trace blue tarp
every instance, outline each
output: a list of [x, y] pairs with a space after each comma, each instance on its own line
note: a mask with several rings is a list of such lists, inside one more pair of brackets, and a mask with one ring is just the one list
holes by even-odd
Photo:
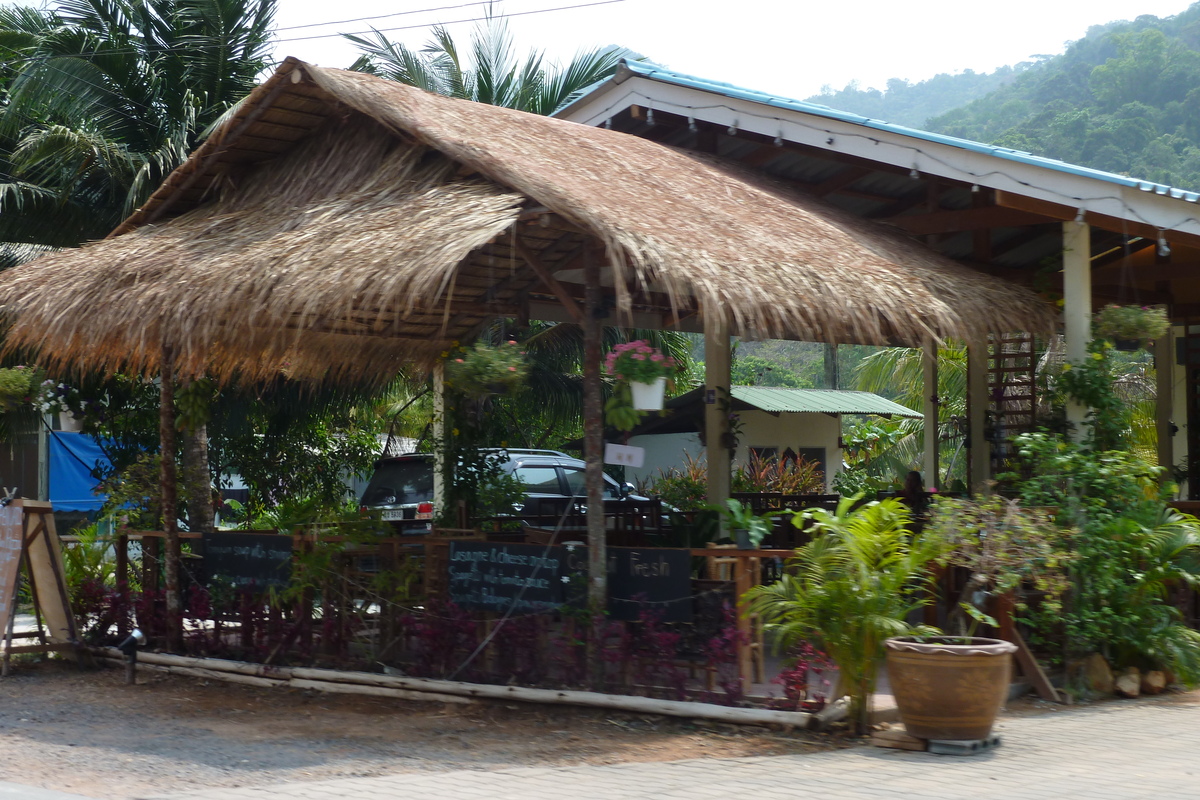
[[100, 509], [105, 499], [103, 495], [92, 494], [98, 482], [90, 473], [98, 462], [107, 466], [110, 462], [94, 439], [81, 433], [55, 431], [48, 434], [49, 442], [49, 498], [55, 511], [95, 511]]

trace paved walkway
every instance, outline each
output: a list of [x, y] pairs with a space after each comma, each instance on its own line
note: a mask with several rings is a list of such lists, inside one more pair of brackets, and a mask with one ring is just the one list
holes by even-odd
[[763, 800], [790, 798], [903, 798], [907, 800], [1087, 798], [1122, 800], [1129, 798], [1179, 798], [1200, 796], [1200, 699], [1190, 696], [1136, 703], [1121, 702], [1002, 721], [996, 730], [1005, 738], [1000, 748], [978, 756], [940, 756], [867, 747], [805, 755], [594, 766], [424, 773], [235, 789], [220, 789], [175, 795], [169, 800], [379, 800], [401, 797], [407, 800], [552, 800], [623, 800], [629, 798], [700, 800], [747, 797]]

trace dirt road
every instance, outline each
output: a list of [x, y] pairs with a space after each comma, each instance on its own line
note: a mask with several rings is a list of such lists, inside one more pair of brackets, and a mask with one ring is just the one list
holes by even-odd
[[125, 798], [211, 787], [231, 787], [420, 771], [518, 766], [588, 764], [800, 753], [840, 746], [843, 741], [804, 733], [788, 734], [588, 710], [500, 704], [446, 705], [247, 687], [142, 671], [138, 686], [125, 686], [120, 669], [80, 672], [71, 664], [54, 661], [17, 664], [11, 677], [0, 681], [0, 780], [103, 798]]

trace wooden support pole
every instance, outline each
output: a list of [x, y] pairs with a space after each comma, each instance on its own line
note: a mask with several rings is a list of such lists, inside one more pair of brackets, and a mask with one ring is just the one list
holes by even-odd
[[[730, 342], [727, 323], [719, 309], [706, 307], [704, 311], [705, 395], [704, 417], [707, 467], [708, 501], [723, 506], [731, 493], [731, 461], [733, 454], [727, 446], [727, 435], [730, 431], [729, 416], [732, 399], [730, 392], [731, 374]], [[727, 526], [722, 517], [722, 530]]]
[[588, 650], [590, 684], [595, 691], [602, 689], [604, 678], [604, 662], [601, 657], [603, 618], [607, 605], [607, 561], [603, 493], [603, 406], [601, 381], [602, 317], [604, 313], [602, 298], [600, 254], [594, 245], [584, 253], [585, 311], [583, 322], [584, 358], [584, 387], [585, 479], [587, 492], [588, 600], [593, 622]]
[[924, 455], [923, 462], [924, 479], [926, 486], [935, 488], [940, 486], [939, 465], [939, 411], [940, 399], [938, 395], [938, 346], [936, 341], [931, 338], [922, 349], [923, 379]]
[[986, 433], [986, 417], [988, 406], [988, 377], [987, 373], [988, 349], [986, 336], [968, 343], [968, 439], [969, 445], [968, 468], [968, 488], [971, 493], [985, 493], [989, 492], [990, 470], [990, 448]]
[[446, 518], [446, 463], [445, 416], [446, 412], [445, 395], [445, 372], [444, 363], [439, 361], [433, 368], [431, 377], [434, 409], [432, 427], [434, 446], [433, 495], [433, 505], [436, 517]]
[[174, 349], [164, 344], [162, 352], [162, 364], [160, 374], [160, 448], [161, 460], [160, 481], [162, 526], [167, 535], [165, 580], [166, 586], [167, 642], [168, 648], [177, 651], [182, 649], [182, 608], [179, 578], [181, 554], [177, 523], [176, 426], [174, 404]]

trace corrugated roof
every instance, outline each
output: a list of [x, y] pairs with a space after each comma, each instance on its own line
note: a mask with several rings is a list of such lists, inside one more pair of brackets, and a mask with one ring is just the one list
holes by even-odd
[[858, 391], [805, 389], [749, 386], [735, 386], [730, 389], [734, 400], [764, 411], [775, 413], [788, 413], [809, 412], [835, 414], [875, 414], [919, 418], [922, 414], [871, 392]]
[[823, 105], [791, 99], [680, 73], [646, 61], [624, 61], [616, 77], [618, 84], [623, 78], [622, 73], [723, 95], [728, 97], [859, 125], [927, 141], [961, 148], [970, 151], [1070, 174], [1104, 181], [1195, 203], [1200, 201], [1200, 194], [1166, 185], [1085, 167], [1016, 150], [921, 130], [837, 110]]

